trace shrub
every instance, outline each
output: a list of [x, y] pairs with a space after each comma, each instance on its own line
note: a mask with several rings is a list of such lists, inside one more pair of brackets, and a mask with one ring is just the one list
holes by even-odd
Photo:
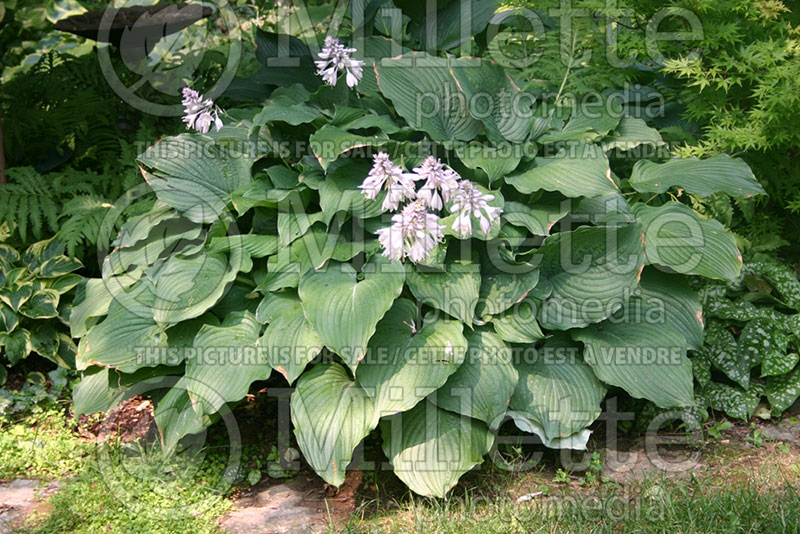
[[[755, 195], [763, 192], [745, 162], [723, 155], [707, 159], [639, 160], [637, 149], [660, 147], [660, 135], [643, 122], [608, 104], [596, 115], [580, 109], [566, 122], [537, 114], [499, 65], [469, 57], [437, 57], [405, 46], [421, 47], [420, 7], [402, 2], [411, 21], [404, 45], [375, 34], [353, 42], [366, 64], [353, 63], [332, 87], [315, 76], [312, 51], [299, 39], [259, 31], [257, 38], [261, 72], [234, 90], [268, 98], [257, 106], [227, 110], [222, 129], [169, 137], [138, 156], [142, 174], [159, 199], [150, 212], [125, 222], [99, 279], [87, 280], [70, 318], [72, 334], [81, 338], [75, 362], [86, 374], [75, 393], [77, 413], [105, 409], [153, 378], [170, 375], [171, 390], [155, 398], [155, 415], [166, 450], [174, 450], [182, 436], [198, 432], [275, 370], [295, 386], [290, 405], [295, 437], [306, 460], [329, 484], [340, 485], [357, 443], [380, 425], [384, 449], [397, 475], [417, 494], [442, 496], [491, 449], [498, 426], [510, 417], [521, 430], [535, 434], [550, 448], [583, 448], [608, 387], [615, 386], [664, 408], [695, 404], [688, 349], [699, 349], [703, 339], [701, 300], [688, 284], [689, 276], [735, 281], [743, 265], [734, 238], [715, 220], [701, 218], [674, 193]], [[457, 20], [444, 6], [435, 49], [451, 50], [460, 44]], [[271, 65], [282, 42], [298, 62], [291, 70]], [[214, 107], [197, 96], [201, 112], [213, 117]], [[467, 109], [470, 100], [492, 108]]]

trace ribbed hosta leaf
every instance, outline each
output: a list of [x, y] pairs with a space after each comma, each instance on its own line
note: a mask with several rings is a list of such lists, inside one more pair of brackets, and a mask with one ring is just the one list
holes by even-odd
[[152, 317], [152, 306], [154, 299], [152, 286], [145, 283], [139, 283], [128, 292], [121, 291], [115, 295], [109, 306], [107, 315], [103, 321], [92, 327], [79, 343], [76, 364], [78, 369], [82, 370], [92, 365], [116, 368], [124, 372], [132, 372], [144, 366], [152, 367], [164, 363], [161, 359], [167, 356], [162, 350], [167, 346], [167, 337], [164, 327], [158, 324]]
[[208, 247], [208, 252], [215, 253], [229, 252], [233, 249], [238, 249], [244, 251], [252, 258], [260, 258], [268, 256], [275, 253], [278, 249], [278, 237], [273, 235], [265, 235], [246, 234], [241, 235], [214, 237], [210, 240]]
[[398, 262], [389, 262], [379, 257], [364, 266], [364, 279], [359, 282], [355, 269], [348, 264], [331, 262], [325, 270], [310, 272], [300, 280], [298, 291], [306, 317], [326, 346], [341, 357], [353, 371], [365, 354], [368, 342], [374, 333], [378, 323], [402, 291], [405, 278], [403, 266]]
[[634, 397], [648, 399], [663, 408], [692, 405], [694, 401], [692, 385], [692, 367], [686, 356], [686, 341], [681, 334], [669, 326], [660, 324], [656, 329], [653, 325], [606, 322], [573, 332], [571, 337], [584, 343], [584, 359], [592, 368], [596, 376], [602, 381], [622, 388]]
[[728, 233], [718, 221], [711, 219], [702, 219], [688, 206], [675, 202], [671, 202], [658, 207], [650, 207], [640, 203], [633, 207], [633, 212], [641, 222], [644, 234], [646, 260], [648, 264], [662, 265], [682, 274], [692, 274], [719, 279], [733, 280], [737, 278], [742, 266], [742, 258], [732, 234]]
[[603, 148], [607, 151], [615, 149], [622, 150], [631, 150], [641, 145], [656, 146], [660, 146], [665, 144], [661, 136], [656, 129], [649, 127], [643, 119], [631, 117], [622, 117], [616, 130], [614, 137], [610, 140], [603, 143]]
[[108, 368], [103, 368], [91, 374], [84, 374], [73, 390], [73, 410], [76, 417], [81, 415], [107, 411], [115, 406], [117, 401], [123, 398], [119, 395], [121, 390], [117, 388], [112, 388], [109, 383], [109, 372]]
[[170, 257], [161, 267], [155, 279], [155, 300], [153, 304], [153, 317], [159, 324], [173, 324], [200, 316], [213, 306], [223, 295], [227, 286], [235, 277], [239, 270], [242, 251], [234, 249], [230, 255], [200, 253], [188, 258], [177, 256]]
[[291, 385], [303, 371], [308, 363], [318, 355], [324, 345], [304, 315], [301, 301], [297, 295], [289, 292], [268, 295], [258, 308], [256, 315], [257, 320], [269, 323], [263, 335], [258, 341], [259, 350], [264, 351], [270, 366], [283, 375]]
[[[467, 41], [474, 35], [485, 29], [498, 5], [496, 0], [465, 0], [464, 1], [445, 3], [443, 7], [430, 16], [430, 22], [425, 18], [425, 23], [419, 26], [419, 38], [425, 49], [449, 50]], [[428, 14], [426, 4], [413, 3], [418, 10], [416, 14]], [[431, 32], [430, 25], [435, 25], [435, 31]], [[407, 5], [404, 10], [409, 11]]]
[[[69, 320], [71, 333], [72, 337], [78, 338], [83, 336], [89, 329], [88, 323], [91, 318], [101, 316], [106, 314], [113, 299], [113, 295], [110, 291], [103, 279], [87, 279], [84, 284], [79, 286], [77, 292], [70, 314]], [[120, 290], [119, 286], [115, 286], [115, 289]]]
[[[530, 116], [531, 102], [527, 99], [519, 97], [521, 91], [500, 66], [484, 59], [468, 58], [452, 59], [451, 72], [464, 96], [472, 116], [480, 119], [486, 130], [488, 138], [494, 143], [507, 146], [521, 143], [527, 139], [531, 131]], [[481, 1], [482, 5], [490, 2]]]
[[467, 342], [462, 333], [463, 327], [460, 322], [440, 320], [428, 324], [415, 334], [413, 330], [417, 313], [416, 304], [406, 299], [398, 299], [378, 324], [377, 331], [370, 341], [368, 354], [358, 367], [356, 375], [357, 381], [375, 401], [376, 418], [410, 409], [426, 396], [442, 386], [463, 362], [467, 348]]
[[441, 142], [458, 141], [466, 141], [474, 139], [483, 128], [482, 124], [471, 116], [459, 96], [460, 92], [456, 82], [453, 78], [447, 59], [435, 57], [421, 52], [411, 52], [395, 58], [385, 59], [376, 64], [375, 71], [382, 94], [392, 101], [398, 113], [413, 127], [425, 131], [435, 141]]
[[545, 203], [535, 203], [530, 206], [519, 202], [509, 202], [505, 202], [502, 218], [509, 223], [515, 226], [526, 228], [531, 234], [539, 236], [547, 236], [554, 225], [566, 215], [569, 211], [569, 203], [557, 203], [553, 202]]
[[506, 412], [510, 398], [518, 381], [518, 375], [512, 361], [512, 351], [497, 334], [486, 331], [473, 331], [466, 334], [468, 346], [465, 360], [443, 386], [434, 393], [430, 397], [439, 407], [486, 422], [490, 426], [498, 422], [499, 418]]
[[369, 165], [362, 160], [339, 167], [328, 175], [319, 187], [320, 205], [326, 223], [330, 222], [338, 212], [346, 212], [351, 214], [355, 217], [366, 218], [378, 216], [383, 212], [382, 205], [385, 193], [381, 193], [376, 200], [370, 200], [365, 198], [359, 187], [369, 172]]
[[211, 223], [221, 217], [232, 192], [250, 183], [252, 160], [241, 154], [226, 153], [222, 148], [214, 145], [211, 139], [200, 135], [184, 134], [166, 138], [138, 157], [145, 178], [160, 200], [172, 207], [193, 222]]
[[192, 400], [188, 393], [188, 386], [192, 381], [182, 377], [175, 384], [163, 397], [157, 400], [155, 404], [154, 415], [159, 430], [162, 446], [166, 454], [173, 452], [181, 438], [187, 435], [202, 432], [210, 423], [209, 418], [195, 410]]
[[336, 486], [341, 485], [345, 478], [345, 470], [351, 460], [354, 449], [376, 424], [372, 400], [350, 377], [343, 367], [335, 363], [321, 363], [301, 376], [291, 397], [291, 415], [296, 439], [305, 459], [326, 482]]
[[227, 316], [220, 326], [204, 325], [195, 337], [193, 345], [194, 354], [186, 360], [186, 387], [198, 414], [211, 414], [219, 410], [222, 402], [232, 402], [240, 400], [246, 395], [252, 382], [267, 379], [272, 369], [265, 358], [255, 349], [261, 326], [250, 312], [237, 312]]
[[446, 271], [416, 267], [408, 270], [407, 281], [409, 288], [416, 298], [423, 303], [438, 309], [468, 324], [472, 324], [475, 317], [475, 311], [480, 295], [481, 277], [479, 264], [470, 262], [453, 262], [448, 264]]
[[491, 448], [493, 437], [482, 422], [441, 409], [428, 402], [422, 402], [411, 410], [382, 421], [383, 450], [391, 463], [395, 474], [414, 492], [426, 496], [443, 497], [457, 482], [462, 475], [483, 461], [483, 457]]
[[545, 335], [542, 331], [537, 320], [537, 313], [540, 303], [530, 299], [524, 299], [520, 303], [515, 305], [509, 310], [501, 314], [491, 318], [491, 323], [499, 336], [505, 341], [511, 343], [534, 343], [539, 340], [544, 339]]
[[635, 164], [629, 183], [639, 192], [663, 193], [672, 187], [678, 187], [689, 193], [705, 197], [717, 192], [738, 196], [751, 196], [765, 193], [747, 164], [739, 158], [732, 158], [724, 153], [700, 160], [696, 158], [675, 159], [659, 164], [644, 159]]
[[488, 253], [482, 262], [481, 283], [479, 295], [480, 299], [476, 308], [476, 314], [480, 317], [502, 313], [522, 300], [539, 283], [539, 269], [525, 262], [515, 262], [505, 261]]
[[338, 159], [343, 154], [358, 147], [378, 147], [388, 143], [387, 137], [357, 135], [330, 125], [326, 125], [311, 135], [309, 140], [315, 156], [324, 170], [326, 170], [332, 162]]
[[568, 197], [589, 197], [606, 195], [619, 192], [612, 178], [608, 160], [603, 151], [595, 145], [587, 144], [571, 147], [569, 151], [563, 150], [553, 157], [538, 157], [534, 159], [535, 166], [523, 172], [506, 178], [506, 183], [513, 186], [522, 193], [527, 194], [542, 190], [559, 192]]
[[638, 296], [634, 296], [625, 307], [629, 314], [637, 314], [640, 320], [647, 321], [657, 328], [659, 324], [665, 323], [684, 336], [687, 341], [687, 348], [691, 350], [699, 350], [703, 343], [703, 333], [704, 325], [702, 311], [702, 306], [698, 293], [690, 287], [686, 278], [679, 275], [666, 274], [651, 268], [646, 268], [643, 272], [640, 284]]
[[534, 434], [541, 440], [543, 445], [552, 449], [564, 449], [585, 450], [589, 439], [591, 435], [591, 431], [585, 428], [569, 436], [562, 438], [549, 438], [544, 429], [536, 420], [523, 413], [511, 410], [506, 413], [514, 422], [517, 428], [528, 433]]
[[521, 154], [510, 151], [505, 152], [497, 148], [474, 142], [468, 145], [457, 148], [456, 151], [460, 160], [470, 169], [480, 169], [487, 173], [490, 183], [501, 179], [516, 169], [521, 160]]
[[591, 367], [584, 362], [580, 355], [580, 347], [562, 334], [548, 340], [538, 352], [538, 356], [534, 362], [520, 361], [515, 366], [519, 374], [519, 382], [510, 401], [511, 409], [542, 428], [546, 440], [564, 439], [582, 431], [600, 416], [600, 404], [605, 395], [606, 388], [595, 376]]
[[563, 330], [599, 322], [605, 319], [622, 306], [638, 283], [639, 275], [643, 266], [641, 227], [637, 223], [622, 227], [584, 227], [571, 232], [562, 232], [547, 238], [538, 252], [541, 258], [540, 274], [552, 285], [552, 294], [541, 304], [538, 315], [539, 321], [544, 328]]

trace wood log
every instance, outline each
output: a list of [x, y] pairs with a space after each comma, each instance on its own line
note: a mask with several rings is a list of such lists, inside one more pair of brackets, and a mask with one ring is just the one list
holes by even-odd
[[79, 15], [75, 15], [59, 21], [54, 25], [55, 29], [97, 41], [111, 43], [119, 46], [124, 35], [134, 31], [137, 36], [146, 36], [151, 43], [153, 37], [160, 38], [177, 32], [204, 18], [211, 16], [213, 11], [210, 7], [197, 4], [178, 3], [174, 4], [159, 3], [151, 6], [135, 6], [90, 11]]

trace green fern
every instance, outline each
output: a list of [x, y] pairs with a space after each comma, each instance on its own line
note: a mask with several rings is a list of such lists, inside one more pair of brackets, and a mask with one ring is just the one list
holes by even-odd
[[[69, 256], [74, 257], [79, 246], [88, 246], [97, 245], [101, 228], [108, 212], [114, 205], [100, 196], [88, 195], [73, 198], [64, 203], [60, 218], [62, 222], [57, 235], [66, 248]], [[101, 245], [107, 245], [107, 243], [99, 243]]]
[[16, 228], [23, 242], [27, 242], [29, 227], [35, 239], [41, 239], [44, 226], [50, 232], [55, 232], [58, 228], [57, 223], [60, 203], [58, 188], [52, 187], [52, 181], [47, 179], [30, 167], [21, 167], [7, 169], [9, 179], [8, 183], [0, 187], [0, 219], [8, 222], [9, 226]]

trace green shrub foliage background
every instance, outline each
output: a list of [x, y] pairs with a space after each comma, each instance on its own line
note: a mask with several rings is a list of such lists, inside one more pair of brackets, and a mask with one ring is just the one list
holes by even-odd
[[[488, 61], [415, 51], [426, 45], [414, 4], [402, 2], [410, 20], [404, 44], [375, 34], [353, 43], [367, 63], [357, 88], [323, 86], [314, 74], [312, 49], [295, 37], [284, 36], [299, 66], [287, 70], [267, 61], [278, 54], [279, 36], [261, 31], [256, 35], [262, 69], [230, 90], [259, 104], [227, 110], [223, 129], [204, 135], [186, 133], [164, 139], [137, 158], [142, 174], [158, 199], [149, 212], [127, 220], [103, 264], [102, 277], [84, 282], [70, 318], [72, 334], [80, 339], [75, 363], [85, 376], [74, 392], [76, 413], [105, 410], [147, 381], [180, 376], [173, 388], [156, 398], [155, 415], [166, 450], [174, 450], [180, 439], [209, 425], [227, 405], [243, 400], [251, 385], [278, 371], [292, 385], [291, 414], [296, 439], [306, 461], [330, 484], [341, 485], [356, 445], [380, 426], [384, 451], [399, 478], [418, 494], [444, 496], [465, 472], [482, 462], [504, 417], [553, 448], [584, 448], [607, 388], [616, 387], [663, 408], [694, 405], [692, 365], [686, 353], [704, 345], [701, 296], [689, 287], [690, 276], [735, 282], [743, 264], [733, 236], [717, 221], [700, 217], [675, 194], [679, 189], [696, 196], [763, 194], [747, 164], [726, 155], [659, 162], [637, 159], [636, 148], [661, 146], [661, 136], [624, 106], [593, 116], [578, 111], [567, 120], [511, 108], [520, 90], [499, 66]], [[382, 255], [376, 232], [391, 223], [379, 199], [367, 200], [358, 188], [371, 168], [370, 155], [381, 150], [409, 171], [431, 154], [493, 196], [504, 212], [486, 233], [477, 226], [471, 238], [461, 239], [451, 231], [447, 206], [441, 213], [446, 237], [423, 263], [391, 261]], [[461, 44], [458, 25], [443, 12], [435, 49], [450, 50]], [[492, 113], [480, 113], [452, 103], [488, 94]], [[415, 107], [422, 93], [431, 106], [422, 113]]]

